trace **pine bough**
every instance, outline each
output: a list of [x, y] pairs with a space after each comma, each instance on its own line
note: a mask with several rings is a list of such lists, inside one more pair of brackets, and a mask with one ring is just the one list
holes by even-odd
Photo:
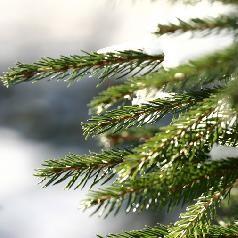
[[[94, 212], [106, 216], [112, 213], [116, 214], [122, 209], [134, 212], [152, 208], [168, 207], [169, 209], [182, 204], [188, 204], [187, 210], [180, 215], [180, 219], [175, 223], [167, 226], [159, 225], [141, 230], [108, 235], [107, 238], [135, 238], [142, 237], [146, 238], [211, 237], [238, 237], [238, 223], [231, 223], [225, 227], [215, 225], [216, 209], [230, 193], [238, 178], [238, 156], [217, 160], [210, 157], [209, 153], [215, 143], [237, 148], [238, 142], [238, 119], [237, 115], [238, 101], [238, 65], [237, 61], [238, 45], [236, 39], [233, 44], [227, 48], [166, 71], [161, 66], [165, 55], [149, 55], [139, 50], [135, 52], [131, 50], [105, 53], [87, 53], [83, 56], [62, 56], [58, 59], [44, 58], [32, 64], [25, 64], [19, 63], [14, 67], [10, 68], [1, 78], [4, 85], [8, 86], [27, 81], [35, 81], [45, 78], [55, 78], [59, 80], [74, 81], [90, 74], [102, 81], [108, 78], [119, 78], [129, 76], [129, 78], [119, 85], [110, 87], [93, 99], [89, 106], [92, 116], [83, 126], [84, 133], [87, 137], [102, 134], [112, 137], [116, 136], [118, 141], [125, 140], [128, 145], [133, 140], [137, 140], [137, 144], [128, 149], [123, 147], [104, 150], [100, 153], [92, 153], [88, 155], [81, 155], [69, 154], [62, 158], [45, 161], [35, 175], [41, 178], [45, 186], [54, 185], [67, 181], [66, 188], [82, 188], [90, 181], [90, 190], [89, 197], [82, 202], [82, 208], [87, 209], [95, 206]], [[234, 33], [236, 38], [237, 24], [237, 16], [233, 13], [228, 16], [224, 15], [214, 18], [192, 19], [187, 22], [180, 20], [176, 24], [158, 25], [157, 35], [178, 33], [190, 31], [204, 31], [208, 34], [226, 29]], [[138, 105], [124, 105], [134, 98], [138, 90], [162, 92], [153, 99]], [[167, 126], [160, 126], [160, 119], [170, 114], [174, 117]], [[110, 181], [111, 185], [92, 190], [93, 185], [104, 184]], [[237, 1], [225, 1], [221, 2], [237, 4]], [[153, 130], [147, 125], [153, 123]], [[144, 138], [143, 142], [140, 137]]]

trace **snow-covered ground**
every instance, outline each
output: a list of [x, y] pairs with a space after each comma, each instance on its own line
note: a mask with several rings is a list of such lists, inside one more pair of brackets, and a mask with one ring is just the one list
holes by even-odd
[[[54, 157], [56, 148], [50, 148], [48, 145], [26, 139], [14, 131], [0, 127], [0, 152], [1, 156], [0, 175], [0, 189], [1, 193], [0, 200], [0, 238], [26, 238], [30, 237], [39, 238], [57, 238], [92, 237], [97, 233], [101, 234], [127, 228], [139, 228], [149, 221], [146, 217], [139, 219], [134, 213], [130, 216], [120, 215], [109, 222], [96, 216], [90, 218], [89, 213], [84, 213], [78, 208], [81, 199], [86, 195], [85, 191], [64, 190], [62, 186], [54, 187], [43, 189], [38, 185], [39, 180], [33, 177], [34, 170], [39, 167], [41, 161], [45, 159]], [[57, 148], [57, 153], [65, 154], [69, 149], [61, 149]]]

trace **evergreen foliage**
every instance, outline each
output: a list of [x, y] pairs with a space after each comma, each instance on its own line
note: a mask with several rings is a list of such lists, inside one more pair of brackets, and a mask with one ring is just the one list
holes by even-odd
[[205, 57], [199, 59], [193, 60], [188, 63], [169, 70], [162, 69], [157, 73], [152, 73], [142, 77], [131, 78], [123, 84], [117, 86], [113, 86], [104, 91], [93, 99], [90, 104], [91, 111], [97, 113], [105, 110], [119, 102], [127, 101], [131, 99], [136, 91], [146, 88], [166, 89], [173, 92], [181, 92], [185, 91], [198, 90], [198, 88], [205, 88], [212, 83], [223, 84], [230, 80], [233, 75], [237, 74], [237, 70], [238, 70], [235, 56], [238, 54], [238, 48], [237, 44], [233, 44], [233, 45], [225, 49]]
[[170, 94], [163, 99], [158, 98], [143, 105], [139, 106], [125, 106], [119, 109], [109, 111], [98, 116], [94, 116], [85, 124], [83, 124], [83, 129], [86, 136], [93, 134], [100, 134], [114, 127], [114, 132], [131, 127], [136, 126], [141, 126], [147, 123], [152, 123], [169, 113], [178, 113], [190, 107], [205, 97], [208, 96], [209, 92], [203, 91], [199, 94], [194, 92], [194, 95], [182, 94], [184, 95], [176, 95]]
[[[120, 234], [111, 234], [106, 237], [107, 238], [162, 238], [166, 237], [169, 233], [168, 231], [168, 227], [160, 225], [155, 226], [157, 227], [150, 227], [146, 228], [143, 230], [139, 230], [127, 232]], [[198, 238], [236, 238], [237, 236], [238, 230], [238, 226], [237, 224], [233, 224], [226, 227], [218, 226], [214, 225], [209, 227], [206, 233], [204, 234], [199, 230], [195, 237]], [[192, 235], [189, 237], [194, 238], [195, 236], [195, 235]], [[103, 238], [102, 236], [98, 236], [98, 238]]]
[[86, 56], [80, 56], [76, 55], [67, 57], [62, 55], [59, 59], [48, 58], [50, 57], [44, 58], [32, 64], [25, 64], [19, 63], [14, 67], [11, 68], [2, 78], [5, 85], [8, 86], [25, 81], [36, 81], [47, 77], [60, 79], [64, 79], [67, 81], [77, 80], [90, 73], [101, 80], [119, 74], [119, 77], [123, 77], [130, 73], [137, 74], [145, 68], [147, 73], [153, 71], [163, 60], [163, 55], [155, 56], [148, 55], [140, 51], [134, 51], [128, 50], [119, 52], [101, 54], [96, 52], [90, 53], [85, 52]]
[[158, 34], [173, 33], [177, 31], [181, 32], [194, 31], [212, 30], [215, 29], [217, 30], [228, 29], [230, 28], [236, 30], [238, 26], [237, 23], [237, 16], [220, 16], [216, 18], [211, 18], [205, 19], [195, 18], [191, 19], [188, 23], [180, 19], [178, 19], [178, 24], [173, 24], [165, 25], [159, 24], [158, 27], [158, 31], [154, 33]]
[[[215, 144], [233, 147], [238, 147], [238, 119], [237, 115], [238, 101], [238, 64], [237, 60], [238, 50], [238, 45], [236, 37], [237, 23], [237, 17], [234, 13], [213, 18], [196, 18], [186, 21], [179, 20], [177, 24], [158, 25], [158, 35], [178, 33], [189, 31], [205, 31], [209, 34], [216, 30], [227, 29], [232, 32], [236, 40], [228, 47], [168, 70], [161, 67], [164, 58], [164, 54], [149, 55], [141, 51], [134, 51], [130, 50], [104, 53], [87, 53], [83, 56], [62, 56], [58, 59], [44, 58], [34, 64], [25, 64], [19, 63], [13, 67], [0, 78], [6, 86], [28, 81], [35, 81], [50, 77], [59, 80], [74, 81], [90, 74], [102, 81], [109, 78], [118, 78], [129, 76], [127, 80], [118, 85], [110, 87], [94, 98], [89, 105], [92, 116], [83, 126], [85, 137], [103, 134], [110, 142], [111, 148], [104, 150], [100, 153], [92, 153], [88, 155], [81, 155], [69, 154], [62, 158], [45, 161], [35, 175], [42, 179], [44, 186], [54, 185], [67, 181], [66, 188], [82, 188], [90, 181], [90, 190], [88, 197], [82, 203], [83, 210], [94, 207], [94, 212], [107, 217], [110, 213], [117, 214], [121, 209], [134, 212], [152, 208], [156, 209], [166, 207], [170, 210], [179, 205], [187, 206], [186, 212], [180, 214], [179, 220], [173, 224], [148, 227], [143, 230], [133, 231], [107, 236], [109, 238], [143, 238], [214, 237], [238, 237], [238, 223], [231, 223], [224, 227], [216, 224], [216, 211], [225, 198], [229, 197], [231, 189], [235, 187], [238, 176], [238, 156], [227, 156], [221, 159], [215, 159], [210, 156], [210, 152]], [[139, 92], [143, 92], [144, 99], [143, 103], [128, 105]], [[172, 114], [173, 119], [164, 126], [160, 126], [160, 119]], [[153, 91], [157, 93], [155, 98], [146, 100], [146, 94]], [[221, 0], [224, 4], [238, 4], [237, 0]], [[100, 182], [103, 186], [93, 190], [91, 188]], [[129, 150], [123, 143], [131, 145]], [[112, 148], [118, 144], [122, 145], [118, 148]], [[153, 122], [153, 126], [147, 125]]]
[[[46, 187], [52, 184], [56, 184], [61, 182], [67, 179], [71, 179], [70, 180], [65, 188], [72, 188], [74, 185], [76, 189], [81, 186], [84, 187], [90, 178], [94, 177], [91, 187], [93, 186], [101, 180], [111, 178], [114, 174], [112, 168], [123, 161], [123, 157], [131, 153], [129, 150], [112, 149], [111, 151], [104, 151], [100, 154], [92, 153], [89, 155], [84, 155], [84, 156], [72, 154], [67, 155], [63, 158], [55, 160], [51, 160], [47, 161], [43, 164], [43, 168], [37, 171], [36, 176], [43, 178], [42, 183], [47, 179], [48, 181], [45, 185]], [[80, 178], [80, 182], [75, 186], [75, 184], [78, 180]]]

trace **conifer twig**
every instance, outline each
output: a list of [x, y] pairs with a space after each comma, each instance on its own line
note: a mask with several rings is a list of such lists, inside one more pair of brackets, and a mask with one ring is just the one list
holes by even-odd
[[[177, 119], [176, 119], [168, 126], [160, 128], [160, 132], [144, 143], [133, 149], [133, 153], [126, 158], [118, 168], [118, 172], [120, 173], [122, 178], [126, 178], [132, 175], [132, 174], [143, 173], [144, 170], [151, 169], [162, 166], [166, 163], [177, 160], [183, 161], [184, 160], [188, 160], [192, 161], [201, 152], [200, 158], [203, 158], [202, 154], [208, 153], [214, 143], [219, 142], [228, 130], [232, 130], [231, 128], [237, 128], [237, 122], [236, 113], [228, 108], [224, 108], [222, 102], [219, 106], [219, 97], [212, 95], [211, 97], [204, 100], [193, 107], [187, 112], [183, 114]], [[237, 135], [233, 132], [230, 136], [231, 142], [237, 140]]]
[[105, 110], [122, 101], [131, 100], [135, 91], [146, 88], [154, 88], [159, 89], [166, 87], [170, 90], [176, 92], [196, 90], [199, 88], [206, 88], [208, 84], [211, 89], [211, 84], [217, 85], [215, 82], [222, 86], [228, 81], [232, 79], [232, 75], [237, 73], [238, 65], [236, 59], [238, 52], [238, 47], [236, 43], [228, 48], [199, 59], [191, 61], [188, 63], [169, 70], [168, 71], [162, 70], [158, 73], [154, 73], [141, 77], [137, 77], [128, 81], [120, 85], [110, 87], [94, 98], [90, 103], [90, 108], [93, 113], [100, 113]]
[[210, 189], [214, 192], [222, 188], [226, 189], [232, 185], [238, 177], [237, 173], [238, 167], [237, 158], [230, 158], [225, 160], [213, 161], [207, 161], [203, 163], [193, 164], [188, 162], [180, 167], [176, 165], [159, 171], [146, 174], [138, 178], [134, 178], [123, 182], [116, 182], [111, 186], [91, 192], [88, 198], [82, 203], [82, 207], [86, 209], [95, 206], [97, 207], [96, 211], [102, 210], [100, 214], [108, 215], [114, 210], [116, 214], [122, 206], [124, 201], [126, 204], [126, 212], [147, 209], [150, 207], [158, 207], [167, 205], [170, 207], [177, 205], [182, 201], [183, 203], [192, 202], [192, 200], [206, 192]]
[[[169, 235], [169, 230], [170, 226], [166, 226], [158, 224], [159, 225], [157, 225], [153, 227], [147, 227], [141, 230], [129, 231], [120, 234], [110, 234], [105, 237], [101, 236], [98, 236], [98, 238], [163, 238]], [[236, 224], [232, 224], [226, 227], [215, 225], [211, 225], [207, 226], [207, 232], [204, 234], [198, 227], [197, 234], [191, 234], [190, 237], [193, 238], [237, 238], [238, 236], [238, 225]]]
[[209, 229], [209, 225], [211, 225], [211, 222], [214, 218], [215, 209], [222, 199], [223, 196], [225, 192], [217, 192], [217, 191], [207, 195], [203, 195], [196, 199], [196, 204], [187, 207], [186, 212], [180, 214], [180, 220], [177, 221], [169, 230], [169, 235], [166, 236], [166, 238], [183, 238], [187, 237], [188, 238], [194, 235], [196, 238], [196, 234], [204, 235], [208, 233]]
[[100, 154], [92, 153], [88, 155], [81, 155], [69, 154], [62, 158], [55, 160], [50, 160], [46, 161], [42, 164], [42, 168], [37, 170], [35, 176], [36, 176], [42, 179], [41, 183], [44, 183], [44, 186], [55, 185], [62, 182], [69, 180], [65, 188], [69, 188], [76, 187], [75, 188], [83, 187], [87, 184], [89, 180], [93, 178], [91, 185], [91, 187], [100, 182], [105, 183], [113, 177], [115, 173], [113, 170], [114, 167], [123, 161], [123, 158], [131, 153], [131, 151], [126, 149], [114, 149], [112, 150], [104, 151]]
[[177, 94], [168, 94], [168, 96], [162, 99], [159, 98], [155, 100], [145, 103], [141, 105], [129, 106], [125, 106], [119, 109], [109, 111], [98, 116], [94, 116], [88, 120], [88, 122], [83, 124], [83, 130], [86, 137], [90, 135], [95, 135], [103, 133], [108, 130], [113, 128], [113, 132], [115, 132], [135, 126], [141, 126], [148, 123], [152, 123], [164, 117], [166, 114], [171, 113], [175, 114], [179, 112], [183, 111], [205, 98], [209, 96], [209, 90], [207, 91], [203, 90], [201, 93], [187, 94], [175, 95]]
[[199, 31], [217, 29], [215, 30], [228, 29], [226, 28], [237, 29], [238, 27], [237, 20], [238, 20], [237, 16], [233, 15], [229, 16], [224, 15], [214, 18], [207, 18], [203, 19], [199, 18], [193, 18], [187, 21], [182, 21], [184, 20], [178, 19], [178, 24], [169, 23], [171, 24], [160, 24], [158, 25], [158, 29], [159, 30], [154, 33], [157, 34], [161, 35], [167, 33], [174, 33], [177, 31], [181, 32], [192, 31]]
[[59, 80], [63, 79], [66, 81], [71, 81], [79, 79], [86, 75], [91, 74], [101, 80], [116, 75], [117, 79], [131, 73], [135, 75], [143, 70], [147, 73], [153, 71], [156, 67], [160, 65], [164, 58], [163, 55], [154, 56], [146, 54], [141, 51], [136, 51], [128, 50], [126, 51], [120, 51], [113, 53], [108, 53], [102, 54], [94, 52], [92, 53], [87, 53], [83, 56], [74, 55], [69, 57], [63, 56], [57, 59], [46, 57], [32, 64], [25, 64], [19, 63], [14, 67], [10, 68], [10, 70], [4, 74], [1, 78], [5, 86], [9, 86], [15, 84], [27, 81], [36, 81], [45, 78], [55, 78]]
[[[162, 238], [166, 235], [168, 234], [168, 228], [165, 226], [158, 224], [157, 226], [153, 227], [146, 227], [145, 229], [141, 230], [137, 230], [125, 232], [121, 234], [110, 234], [105, 237], [106, 238]], [[98, 238], [103, 238], [103, 236], [98, 236]]]

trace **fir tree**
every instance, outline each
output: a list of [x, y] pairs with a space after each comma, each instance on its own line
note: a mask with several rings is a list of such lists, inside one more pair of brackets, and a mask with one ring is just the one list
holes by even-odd
[[[180, 33], [190, 31], [210, 34], [225, 29], [233, 33], [234, 41], [229, 47], [169, 70], [162, 67], [164, 54], [150, 55], [140, 50], [131, 50], [103, 53], [91, 52], [83, 55], [63, 56], [57, 59], [49, 58], [43, 58], [32, 64], [19, 63], [1, 76], [1, 80], [7, 87], [26, 81], [35, 81], [45, 78], [53, 78], [70, 82], [84, 78], [88, 75], [92, 75], [99, 79], [99, 83], [109, 79], [127, 78], [121, 84], [110, 87], [102, 92], [91, 101], [90, 106], [91, 117], [87, 122], [82, 124], [85, 136], [103, 135], [111, 147], [99, 153], [93, 153], [86, 155], [68, 154], [61, 158], [45, 161], [35, 175], [41, 178], [45, 186], [54, 185], [67, 181], [66, 188], [81, 188], [90, 182], [90, 191], [88, 197], [81, 203], [84, 209], [95, 207], [94, 212], [106, 216], [112, 213], [116, 214], [123, 208], [126, 212], [135, 211], [142, 211], [146, 209], [166, 207], [170, 209], [180, 204], [188, 206], [185, 212], [181, 213], [178, 221], [167, 226], [158, 224], [154, 227], [147, 227], [141, 230], [106, 236], [108, 237], [129, 238], [144, 237], [148, 238], [163, 237], [167, 238], [188, 237], [238, 237], [238, 224], [234, 221], [224, 226], [215, 223], [216, 211], [225, 199], [229, 197], [233, 188], [237, 187], [238, 171], [238, 155], [226, 156], [221, 159], [215, 159], [210, 156], [210, 152], [215, 144], [231, 147], [238, 147], [238, 119], [237, 115], [238, 101], [238, 65], [237, 61], [238, 45], [236, 38], [238, 26], [238, 14], [232, 13], [228, 15], [221, 15], [215, 18], [191, 19], [186, 22], [181, 20], [176, 24], [158, 25], [158, 30], [154, 33], [159, 37], [164, 34]], [[147, 95], [152, 93], [155, 97], [142, 103], [128, 104], [138, 92]], [[167, 115], [173, 115], [172, 121], [166, 126], [159, 126], [158, 122]], [[219, 0], [225, 4], [238, 4], [238, 0]], [[92, 190], [95, 185], [103, 187]], [[130, 147], [124, 147], [130, 143]]]

